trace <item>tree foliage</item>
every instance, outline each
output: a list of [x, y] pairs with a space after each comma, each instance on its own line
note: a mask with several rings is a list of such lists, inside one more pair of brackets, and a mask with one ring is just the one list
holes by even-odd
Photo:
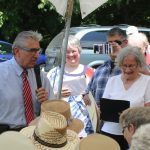
[[144, 1], [138, 0], [108, 0], [108, 2], [103, 5], [96, 10], [88, 16], [87, 15], [86, 20], [83, 20], [82, 24], [86, 24], [88, 19], [88, 21], [94, 18], [95, 19], [94, 23], [102, 25], [109, 25], [124, 24], [128, 24], [138, 26], [142, 26], [149, 27], [150, 21], [150, 8], [149, 10], [150, 1], [148, 0], [142, 0]]
[[60, 23], [61, 18], [56, 12], [54, 9], [48, 9], [50, 8], [50, 4], [46, 5], [43, 9], [39, 8], [41, 1], [39, 0], [12, 0], [0, 0], [0, 11], [3, 12], [3, 21], [2, 25], [0, 29], [0, 35], [1, 39], [6, 40], [12, 42], [14, 39], [17, 33], [24, 30], [33, 30], [38, 31], [44, 35], [44, 39], [50, 39], [63, 28], [64, 24], [63, 25], [62, 20]]
[[[24, 30], [37, 30], [44, 35], [43, 46], [47, 45], [50, 40], [59, 32], [64, 28], [65, 21], [56, 11], [53, 5], [47, 0], [6, 0], [0, 0], [0, 39], [5, 40], [11, 42], [13, 41], [17, 33]], [[92, 13], [83, 20], [82, 21], [81, 16], [79, 4], [79, 0], [75, 0], [72, 18], [71, 26], [77, 26], [87, 24], [113, 25], [116, 24], [132, 24], [138, 26], [145, 26], [149, 27], [150, 21], [150, 10], [149, 8], [150, 4], [150, 0], [110, 0]]]

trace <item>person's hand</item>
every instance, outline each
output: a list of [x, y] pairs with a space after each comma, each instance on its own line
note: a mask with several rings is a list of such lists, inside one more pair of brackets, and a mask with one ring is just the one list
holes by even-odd
[[86, 106], [89, 105], [91, 105], [91, 101], [88, 95], [89, 94], [87, 94], [83, 96], [83, 99]]
[[67, 88], [63, 88], [61, 92], [62, 97], [67, 97], [71, 95], [71, 91]]
[[44, 102], [44, 101], [48, 100], [48, 93], [45, 89], [41, 87], [42, 88], [36, 89], [36, 95], [40, 103]]

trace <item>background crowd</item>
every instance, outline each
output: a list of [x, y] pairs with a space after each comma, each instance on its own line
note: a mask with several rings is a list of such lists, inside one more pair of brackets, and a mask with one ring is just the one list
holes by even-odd
[[[15, 150], [24, 144], [32, 150], [50, 150], [54, 149], [73, 150], [91, 149], [93, 146], [95, 150], [105, 149], [124, 150], [130, 149], [133, 150], [142, 150], [142, 147], [150, 147], [149, 142], [143, 142], [150, 138], [146, 133], [146, 139], [142, 132], [150, 131], [150, 125], [143, 125], [150, 123], [150, 107], [150, 72], [149, 67], [146, 63], [146, 54], [149, 44], [147, 38], [144, 34], [137, 31], [133, 32], [126, 32], [118, 27], [114, 27], [108, 32], [107, 41], [112, 47], [113, 51], [110, 55], [110, 59], [100, 66], [95, 70], [87, 66], [80, 64], [80, 54], [82, 49], [79, 40], [73, 36], [69, 36], [66, 56], [61, 95], [61, 100], [57, 99], [58, 89], [58, 85], [60, 77], [60, 65], [49, 71], [47, 75], [41, 71], [37, 73], [35, 70], [36, 61], [40, 53], [40, 41], [42, 38], [41, 34], [33, 31], [24, 31], [18, 34], [12, 46], [14, 57], [10, 60], [0, 63], [0, 104], [0, 134], [0, 143], [3, 143], [3, 149], [10, 149], [11, 144], [16, 145], [10, 150]], [[91, 98], [87, 95], [91, 92], [95, 101], [95, 109], [98, 105], [98, 115], [107, 116], [101, 119], [97, 133], [93, 131], [92, 120], [87, 109], [87, 105], [91, 105]], [[8, 146], [5, 141], [14, 135], [16, 138]], [[103, 112], [101, 99], [105, 100], [105, 111]], [[115, 106], [108, 107], [110, 101], [115, 102]], [[124, 102], [128, 103], [128, 109], [125, 109]], [[111, 110], [113, 114], [108, 116]], [[17, 134], [15, 131], [21, 131]], [[25, 142], [21, 142], [25, 139]]]

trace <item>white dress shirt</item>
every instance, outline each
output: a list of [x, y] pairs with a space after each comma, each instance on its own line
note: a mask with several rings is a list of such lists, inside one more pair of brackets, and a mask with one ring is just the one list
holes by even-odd
[[[11, 128], [15, 128], [21, 126], [25, 126], [26, 124], [26, 122], [24, 110], [24, 102], [22, 86], [22, 76], [21, 76], [23, 69], [19, 66], [14, 58], [11, 58], [13, 59], [0, 63], [0, 124], [8, 124]], [[33, 67], [32, 69], [27, 69], [28, 73], [28, 78], [30, 85], [32, 93], [32, 99], [34, 111], [35, 116], [38, 116], [40, 112], [40, 104], [36, 96], [35, 90], [37, 89], [37, 85], [35, 75]], [[43, 87], [49, 92], [49, 99], [50, 99], [54, 98], [54, 94], [52, 89], [46, 76], [41, 72], [41, 76], [42, 86]]]

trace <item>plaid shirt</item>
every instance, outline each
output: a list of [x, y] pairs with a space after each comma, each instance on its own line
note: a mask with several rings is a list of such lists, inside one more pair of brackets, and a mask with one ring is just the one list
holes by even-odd
[[115, 67], [114, 64], [111, 60], [106, 61], [103, 65], [102, 65], [97, 68], [91, 80], [88, 85], [86, 92], [91, 91], [95, 99], [98, 106], [99, 108], [100, 104], [100, 100], [103, 95], [104, 90], [106, 86], [107, 80], [108, 82], [109, 77], [117, 75], [121, 73], [120, 67], [119, 69], [116, 65]]

